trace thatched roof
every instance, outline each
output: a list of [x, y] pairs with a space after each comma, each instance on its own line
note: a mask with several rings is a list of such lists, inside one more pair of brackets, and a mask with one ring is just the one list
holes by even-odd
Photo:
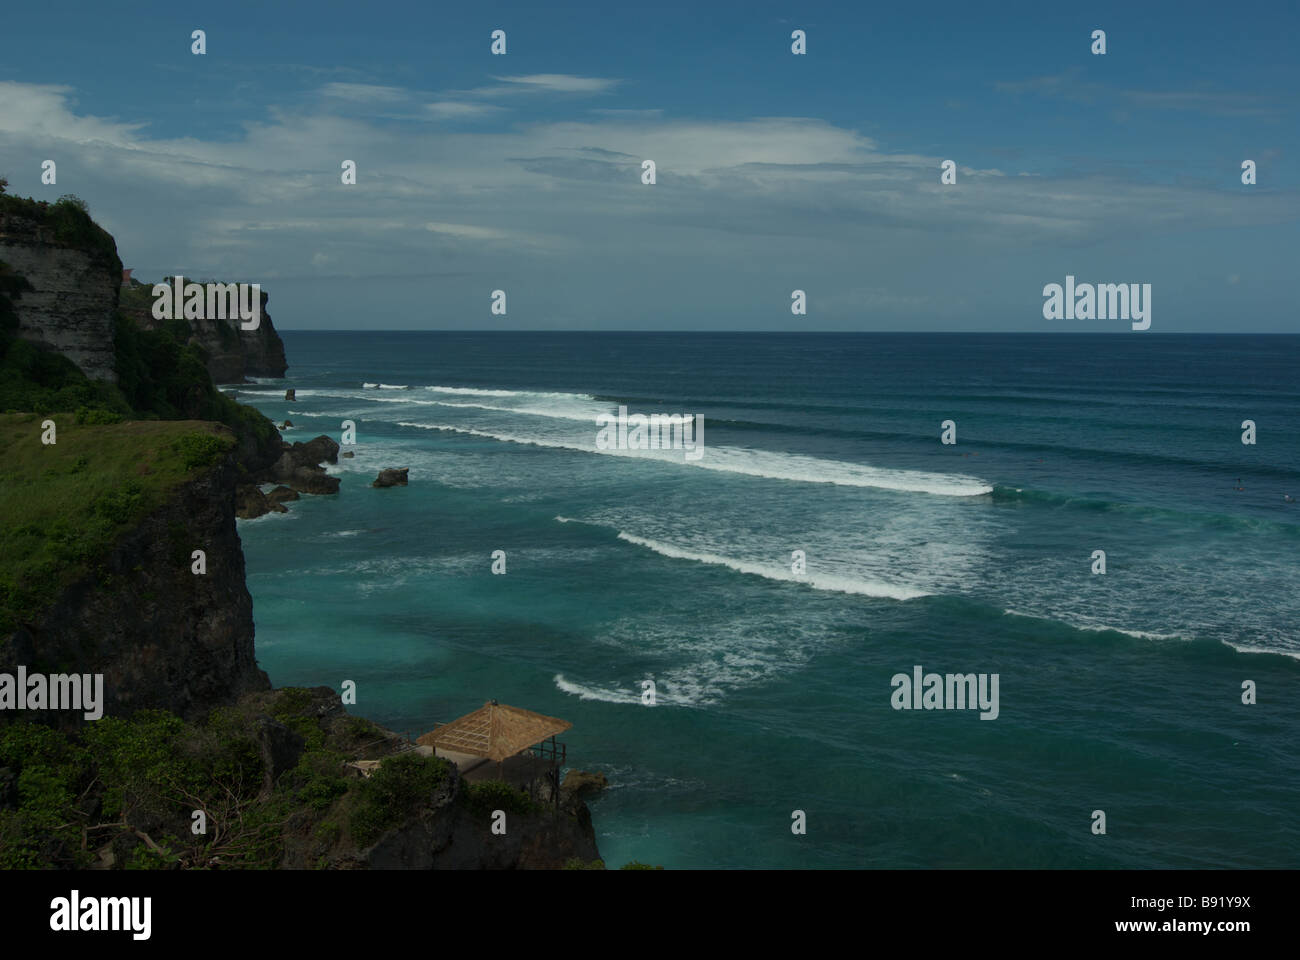
[[417, 743], [447, 750], [501, 761], [572, 727], [572, 723], [523, 709], [490, 702], [479, 709], [418, 738]]

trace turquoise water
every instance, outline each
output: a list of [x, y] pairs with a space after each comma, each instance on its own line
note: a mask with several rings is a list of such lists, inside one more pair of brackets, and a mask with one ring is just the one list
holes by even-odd
[[[255, 613], [258, 659], [276, 685], [358, 684], [357, 713], [416, 734], [495, 699], [567, 719], [570, 764], [607, 772], [613, 785], [592, 807], [601, 852], [612, 865], [636, 859], [672, 867], [1300, 867], [1300, 661], [1300, 503], [1300, 443], [1300, 337], [1159, 336], [326, 333], [284, 332], [290, 377], [238, 387], [240, 399], [293, 426], [289, 441], [357, 425], [356, 459], [339, 461], [340, 495], [301, 498], [288, 513], [240, 522]], [[696, 413], [704, 418], [704, 456], [596, 450], [596, 415], [626, 405], [630, 413]], [[924, 671], [999, 675], [999, 714], [987, 722], [974, 710], [893, 710], [892, 677]], [[410, 467], [410, 487], [376, 491], [368, 483], [384, 466]], [[957, 444], [940, 444], [941, 421], [956, 421]], [[1258, 444], [1241, 444], [1242, 420], [1257, 422]], [[641, 705], [642, 680], [655, 681], [657, 705]], [[806, 812], [807, 835], [791, 833], [793, 810]], [[1092, 834], [1093, 810], [1106, 811], [1106, 835]], [[1257, 684], [1258, 704], [1241, 703], [1245, 680]], [[494, 550], [506, 551], [506, 574], [491, 573]], [[806, 573], [791, 572], [794, 550], [805, 551]], [[1091, 573], [1097, 549], [1106, 551], [1106, 574]]]

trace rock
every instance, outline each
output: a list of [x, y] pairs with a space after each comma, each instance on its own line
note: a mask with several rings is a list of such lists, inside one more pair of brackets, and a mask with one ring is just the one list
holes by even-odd
[[236, 516], [242, 519], [250, 519], [259, 517], [270, 512], [287, 512], [287, 508], [283, 507], [278, 501], [273, 501], [267, 498], [256, 484], [249, 484], [236, 487], [235, 499]]
[[348, 451], [341, 454], [342, 458], [350, 458], [348, 459], [354, 458], [355, 455], [353, 451]]
[[566, 802], [583, 801], [607, 788], [609, 782], [603, 773], [577, 770], [570, 770], [564, 779], [561, 789], [562, 799]]
[[285, 419], [282, 424], [281, 429], [287, 429], [293, 427], [292, 421]]
[[298, 467], [287, 480], [288, 485], [297, 491], [314, 495], [326, 495], [338, 493], [340, 486], [340, 478], [327, 475], [323, 468], [317, 467]]
[[408, 485], [408, 476], [409, 468], [388, 468], [380, 471], [376, 480], [372, 483], [372, 487], [382, 488], [400, 485], [404, 486]]
[[[97, 703], [106, 716], [129, 715], [140, 709], [164, 709], [191, 721], [204, 716], [214, 707], [231, 703], [246, 692], [270, 689], [268, 677], [256, 666], [253, 605], [245, 580], [245, 562], [236, 521], [237, 470], [229, 459], [205, 471], [200, 471], [145, 517], [133, 522], [96, 561], [97, 568], [62, 591], [60, 598], [7, 637], [0, 637], [0, 673], [13, 674], [21, 663], [34, 673], [41, 662], [43, 672], [75, 671], [103, 675], [103, 699]], [[46, 711], [40, 722], [70, 729], [86, 724], [82, 711]], [[206, 551], [206, 574], [193, 575], [190, 552], [198, 545]], [[111, 590], [99, 585], [111, 578]]]
[[285, 485], [279, 485], [264, 496], [267, 500], [273, 503], [280, 503], [301, 499], [298, 492]]
[[259, 717], [256, 722], [255, 736], [260, 748], [264, 772], [264, 783], [258, 800], [269, 799], [280, 776], [297, 765], [305, 745], [303, 737], [283, 724], [268, 717]]
[[316, 465], [322, 462], [337, 463], [339, 448], [339, 444], [331, 438], [325, 435], [320, 435], [310, 441], [294, 443], [289, 449], [296, 459], [299, 465]]
[[321, 435], [308, 442], [299, 442], [284, 448], [280, 456], [267, 472], [267, 480], [286, 485], [299, 492], [317, 495], [336, 494], [340, 486], [340, 478], [328, 476], [319, 464], [322, 460], [332, 463], [337, 463], [338, 444], [327, 436]]
[[286, 390], [285, 397], [285, 401], [296, 401], [296, 390], [292, 388]]
[[0, 213], [0, 261], [6, 262], [13, 273], [25, 276], [31, 288], [12, 303], [19, 325], [14, 332], [19, 338], [48, 346], [72, 361], [91, 379], [117, 382], [115, 343], [116, 311], [121, 280], [121, 263], [114, 252], [111, 237], [105, 245], [60, 240], [53, 225], [43, 215], [37, 220], [18, 213]]

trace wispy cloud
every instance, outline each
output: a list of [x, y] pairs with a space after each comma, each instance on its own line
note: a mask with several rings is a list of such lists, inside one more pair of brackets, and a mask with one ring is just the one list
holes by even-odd
[[1055, 97], [1082, 104], [1109, 103], [1116, 107], [1137, 109], [1195, 111], [1211, 116], [1225, 116], [1279, 118], [1296, 110], [1296, 105], [1280, 98], [1262, 94], [1193, 90], [1177, 90], [1171, 91], [1123, 89], [1084, 79], [1081, 71], [1076, 68], [1058, 74], [1039, 76], [1016, 81], [999, 81], [992, 85], [1000, 92], [1017, 95], [1029, 94], [1047, 97]]
[[355, 83], [333, 82], [322, 88], [322, 94], [327, 97], [361, 103], [394, 103], [409, 99], [411, 95], [406, 89], [397, 87]]

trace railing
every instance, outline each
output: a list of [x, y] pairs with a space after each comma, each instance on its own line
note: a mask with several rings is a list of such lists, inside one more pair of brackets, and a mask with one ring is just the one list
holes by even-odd
[[567, 745], [556, 741], [553, 736], [547, 740], [534, 745], [528, 749], [528, 753], [535, 758], [545, 761], [549, 761], [557, 766], [564, 766], [567, 756]]

